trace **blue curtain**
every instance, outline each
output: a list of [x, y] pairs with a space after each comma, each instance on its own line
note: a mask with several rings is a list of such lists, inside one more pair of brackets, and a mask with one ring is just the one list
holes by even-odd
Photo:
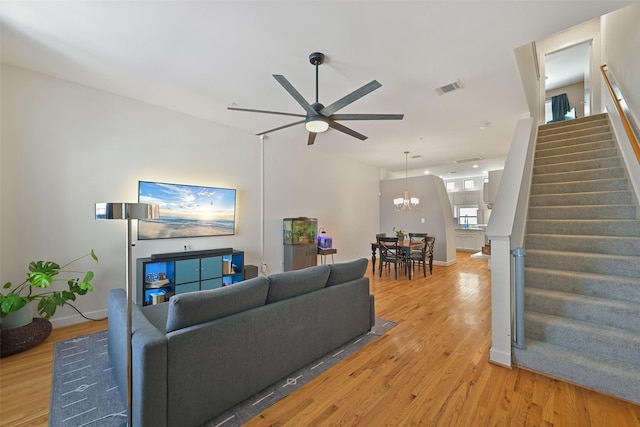
[[564, 117], [570, 109], [570, 107], [567, 95], [566, 93], [551, 97], [552, 107], [552, 121], [564, 120]]

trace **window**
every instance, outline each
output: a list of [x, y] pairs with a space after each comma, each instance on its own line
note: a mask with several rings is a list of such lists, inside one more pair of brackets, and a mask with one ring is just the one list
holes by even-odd
[[449, 181], [447, 182], [446, 183], [446, 189], [447, 191], [451, 191], [455, 190], [455, 181]]
[[475, 187], [475, 183], [474, 180], [464, 180], [464, 189], [467, 190], [472, 189]]
[[477, 205], [475, 206], [458, 206], [458, 224], [463, 225], [467, 224], [468, 225], [478, 225], [478, 219], [477, 217], [478, 213], [478, 209]]

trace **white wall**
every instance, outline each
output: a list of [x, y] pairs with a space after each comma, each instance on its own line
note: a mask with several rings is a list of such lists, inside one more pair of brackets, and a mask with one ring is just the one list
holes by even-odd
[[[96, 274], [94, 292], [78, 300], [75, 306], [91, 317], [105, 317], [108, 289], [125, 286], [125, 221], [94, 221], [94, 203], [108, 201], [137, 201], [137, 180], [145, 180], [236, 188], [238, 192], [236, 236], [139, 241], [134, 248], [134, 258], [162, 252], [180, 251], [186, 243], [194, 250], [229, 246], [246, 252], [246, 263], [260, 265], [263, 261], [261, 242], [261, 142], [254, 135], [224, 127], [211, 122], [3, 64], [1, 70], [2, 101], [0, 164], [0, 278], [2, 282], [21, 280], [26, 274], [28, 261], [41, 259], [66, 262], [94, 248], [100, 260], [99, 264], [90, 266]], [[378, 228], [378, 169], [322, 155], [299, 140], [283, 140], [276, 137], [265, 140], [265, 260], [268, 273], [282, 271], [282, 217], [303, 215], [315, 216], [334, 238], [334, 244], [338, 249], [336, 261], [371, 255], [367, 243]], [[65, 307], [54, 316], [54, 327], [81, 320], [71, 308]], [[321, 174], [321, 166], [331, 164], [331, 174]]]
[[606, 15], [602, 19], [602, 52], [603, 63], [608, 63], [616, 78], [617, 82], [624, 94], [626, 102], [633, 113], [636, 122], [640, 127], [640, 57], [638, 53], [640, 49], [640, 4], [635, 4]]
[[[636, 4], [607, 15], [602, 18], [602, 36], [603, 62], [607, 64], [621, 90], [628, 107], [637, 126], [640, 126], [640, 56], [636, 53], [640, 47], [640, 4]], [[638, 200], [640, 198], [640, 165], [633, 149], [626, 134], [612, 98], [604, 87], [603, 108], [610, 112], [610, 119], [615, 131], [622, 154]]]

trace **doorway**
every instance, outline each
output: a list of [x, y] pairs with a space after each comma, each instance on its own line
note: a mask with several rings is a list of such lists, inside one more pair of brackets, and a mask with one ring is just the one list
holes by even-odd
[[[584, 42], [545, 54], [545, 123], [556, 121], [588, 116], [591, 110], [591, 61], [592, 39]], [[563, 94], [567, 96], [568, 106], [567, 111], [564, 116], [553, 116], [552, 105], [552, 98]]]

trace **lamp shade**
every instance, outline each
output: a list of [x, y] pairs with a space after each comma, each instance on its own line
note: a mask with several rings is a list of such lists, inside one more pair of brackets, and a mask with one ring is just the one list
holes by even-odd
[[319, 116], [317, 116], [310, 119], [305, 122], [305, 126], [308, 131], [318, 133], [324, 132], [329, 129], [329, 124], [327, 120]]
[[114, 203], [109, 202], [107, 203], [96, 203], [96, 219], [155, 219], [159, 218], [159, 206], [154, 204], [118, 202]]

